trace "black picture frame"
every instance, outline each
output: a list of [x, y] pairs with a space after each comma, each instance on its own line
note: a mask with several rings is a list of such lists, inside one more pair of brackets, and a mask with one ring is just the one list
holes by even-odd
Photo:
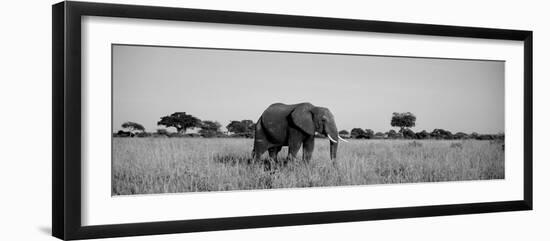
[[[80, 239], [191, 232], [315, 224], [436, 216], [526, 210], [532, 210], [533, 199], [532, 186], [532, 72], [533, 35], [532, 31], [421, 24], [298, 16], [209, 10], [80, 2], [61, 2], [52, 6], [52, 22], [53, 26], [52, 41], [53, 118], [52, 195], [52, 235], [61, 239]], [[336, 30], [362, 31], [371, 32], [471, 38], [524, 41], [524, 174], [523, 199], [498, 202], [470, 203], [459, 204], [359, 210], [344, 210], [340, 211], [237, 217], [122, 224], [90, 226], [82, 226], [81, 221], [81, 132], [81, 20], [82, 16], [94, 16], [220, 23]]]

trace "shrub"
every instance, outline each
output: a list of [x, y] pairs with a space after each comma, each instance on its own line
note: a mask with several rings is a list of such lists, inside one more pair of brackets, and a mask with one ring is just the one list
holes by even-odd
[[381, 132], [378, 132], [374, 134], [373, 138], [376, 139], [383, 139], [385, 138], [385, 134]]
[[469, 137], [469, 135], [465, 133], [461, 132], [458, 132], [454, 134], [453, 139], [468, 139]]
[[434, 129], [431, 134], [432, 137], [438, 139], [452, 139], [453, 137], [452, 132], [444, 130], [445, 129]]
[[412, 130], [405, 128], [407, 129], [404, 129], [402, 133], [404, 138], [407, 139], [415, 139], [416, 137], [416, 132], [415, 134]]
[[365, 139], [367, 138], [367, 134], [363, 129], [359, 128], [353, 128], [351, 131], [351, 137], [355, 139]]
[[120, 130], [116, 133], [116, 135], [114, 136], [119, 137], [134, 137], [134, 134], [132, 132], [128, 132]]
[[399, 137], [398, 133], [394, 130], [389, 130], [386, 134], [389, 139], [395, 139]]
[[168, 136], [169, 133], [168, 132], [166, 129], [157, 129], [156, 133], [157, 135], [161, 135]]
[[419, 139], [426, 139], [430, 138], [430, 134], [425, 130], [422, 131], [417, 133], [416, 134], [416, 138]]

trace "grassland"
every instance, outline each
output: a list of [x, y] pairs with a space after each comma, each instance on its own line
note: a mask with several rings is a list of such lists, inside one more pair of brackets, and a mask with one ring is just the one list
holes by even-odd
[[[471, 140], [459, 141], [425, 140], [421, 141], [395, 140], [353, 140], [339, 145], [338, 159], [335, 165], [329, 158], [328, 141], [317, 139], [312, 161], [307, 165], [298, 160], [283, 167], [267, 169], [264, 163], [249, 163], [253, 139], [210, 138], [113, 138], [112, 178], [112, 195], [238, 190], [354, 185], [472, 180], [504, 179], [504, 151], [501, 143]], [[278, 158], [286, 158], [286, 148], [283, 148]]]

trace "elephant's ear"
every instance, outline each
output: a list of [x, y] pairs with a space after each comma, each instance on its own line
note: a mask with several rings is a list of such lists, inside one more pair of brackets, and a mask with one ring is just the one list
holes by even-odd
[[311, 111], [312, 110], [314, 106], [308, 103], [304, 103], [298, 105], [291, 114], [291, 116], [293, 123], [297, 126], [303, 131], [309, 134], [310, 135], [314, 135], [315, 132], [315, 128], [313, 119], [313, 115]]

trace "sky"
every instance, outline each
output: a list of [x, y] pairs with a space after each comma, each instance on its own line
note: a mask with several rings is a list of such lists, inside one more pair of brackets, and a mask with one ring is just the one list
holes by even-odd
[[392, 112], [411, 112], [417, 117], [416, 126], [411, 129], [417, 132], [423, 130], [431, 132], [435, 127], [455, 132], [494, 134], [504, 131], [504, 61], [470, 60], [352, 55], [301, 53], [147, 46], [113, 45], [112, 93], [113, 97], [113, 131], [119, 130], [122, 123], [129, 121], [140, 123], [150, 132], [166, 127], [156, 125], [161, 117], [176, 112], [186, 112], [203, 120], [216, 120], [224, 127], [232, 120], [249, 119], [255, 121], [270, 104], [279, 102], [290, 104], [309, 102], [315, 105], [329, 108], [335, 117], [339, 129], [350, 130], [355, 127], [383, 132], [396, 128], [390, 125]]

